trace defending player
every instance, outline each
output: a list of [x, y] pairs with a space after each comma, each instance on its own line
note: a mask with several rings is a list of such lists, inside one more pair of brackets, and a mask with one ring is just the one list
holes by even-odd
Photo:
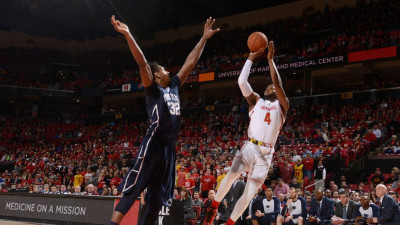
[[207, 214], [203, 225], [212, 225], [216, 214], [218, 206], [230, 188], [232, 184], [244, 170], [249, 172], [246, 186], [243, 194], [237, 203], [226, 225], [233, 225], [238, 218], [246, 209], [250, 201], [264, 181], [268, 173], [274, 151], [274, 146], [290, 105], [283, 89], [281, 79], [273, 60], [274, 52], [274, 44], [271, 40], [268, 47], [268, 60], [270, 69], [271, 77], [273, 83], [267, 87], [262, 98], [256, 93], [252, 89], [248, 82], [248, 78], [253, 61], [263, 53], [263, 48], [254, 53], [250, 53], [239, 77], [238, 83], [243, 95], [246, 99], [249, 105], [250, 124], [248, 128], [248, 134], [249, 140], [245, 142], [242, 148], [236, 155], [234, 159], [230, 170], [222, 182], [210, 209]]
[[112, 15], [111, 22], [117, 32], [124, 34], [131, 52], [140, 69], [141, 80], [144, 87], [146, 96], [147, 112], [151, 123], [141, 144], [137, 155], [133, 161], [131, 169], [119, 187], [119, 191], [123, 193], [123, 197], [116, 207], [109, 224], [112, 225], [119, 224], [141, 192], [147, 187], [146, 203], [148, 203], [148, 209], [145, 213], [142, 220], [142, 225], [154, 225], [162, 205], [170, 205], [173, 196], [175, 176], [175, 147], [181, 123], [179, 93], [179, 88], [185, 81], [197, 62], [201, 55], [207, 40], [220, 30], [211, 28], [215, 22], [211, 17], [205, 22], [203, 35], [199, 42], [188, 56], [183, 66], [176, 76], [170, 77], [168, 72], [161, 66], [155, 63], [148, 64], [146, 59], [129, 30], [128, 26], [117, 20]]

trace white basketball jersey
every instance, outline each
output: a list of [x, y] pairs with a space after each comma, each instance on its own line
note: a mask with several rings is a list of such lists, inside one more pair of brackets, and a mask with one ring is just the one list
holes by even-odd
[[299, 199], [294, 202], [290, 203], [287, 207], [290, 213], [290, 215], [298, 215], [302, 213], [302, 208], [301, 201]]
[[273, 198], [272, 197], [270, 201], [269, 201], [265, 198], [264, 200], [263, 198], [262, 204], [263, 202], [264, 212], [265, 213], [272, 213], [274, 211], [274, 207], [275, 203]]
[[362, 217], [365, 218], [373, 218], [373, 211], [371, 205], [368, 209], [364, 210], [365, 209], [361, 206], [360, 205], [359, 211]]
[[249, 112], [250, 122], [248, 129], [248, 137], [268, 144], [275, 145], [278, 136], [281, 128], [285, 120], [285, 118], [283, 114], [278, 99], [273, 102], [260, 98], [257, 102], [253, 109]]

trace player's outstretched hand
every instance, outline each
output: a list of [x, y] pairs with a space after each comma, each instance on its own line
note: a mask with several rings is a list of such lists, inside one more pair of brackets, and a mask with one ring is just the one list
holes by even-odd
[[127, 25], [123, 23], [118, 20], [116, 20], [114, 15], [112, 15], [111, 19], [111, 23], [116, 31], [122, 34], [125, 34], [123, 35], [129, 34], [129, 29]]
[[272, 41], [270, 41], [268, 45], [268, 57], [267, 55], [268, 60], [272, 60], [274, 56], [274, 42]]
[[265, 49], [262, 48], [257, 51], [255, 52], [250, 52], [250, 55], [249, 53], [248, 59], [254, 62], [255, 59], [261, 56]]
[[215, 19], [212, 19], [212, 17], [209, 17], [206, 22], [204, 26], [204, 28], [203, 37], [206, 39], [212, 38], [211, 37], [221, 29], [218, 28], [214, 29], [212, 28], [215, 22]]

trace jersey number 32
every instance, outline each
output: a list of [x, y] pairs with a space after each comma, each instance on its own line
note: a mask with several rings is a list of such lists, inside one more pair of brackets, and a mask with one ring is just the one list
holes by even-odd
[[180, 115], [180, 106], [179, 102], [168, 102], [167, 105], [168, 103], [168, 107], [171, 115]]

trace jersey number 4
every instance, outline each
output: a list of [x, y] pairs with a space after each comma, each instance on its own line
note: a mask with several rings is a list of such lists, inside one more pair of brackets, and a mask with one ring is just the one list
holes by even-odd
[[268, 112], [265, 117], [264, 121], [268, 123], [269, 126], [271, 122], [270, 116], [270, 112]]
[[179, 102], [168, 102], [167, 105], [168, 103], [170, 114], [173, 115], [180, 115], [180, 106]]

